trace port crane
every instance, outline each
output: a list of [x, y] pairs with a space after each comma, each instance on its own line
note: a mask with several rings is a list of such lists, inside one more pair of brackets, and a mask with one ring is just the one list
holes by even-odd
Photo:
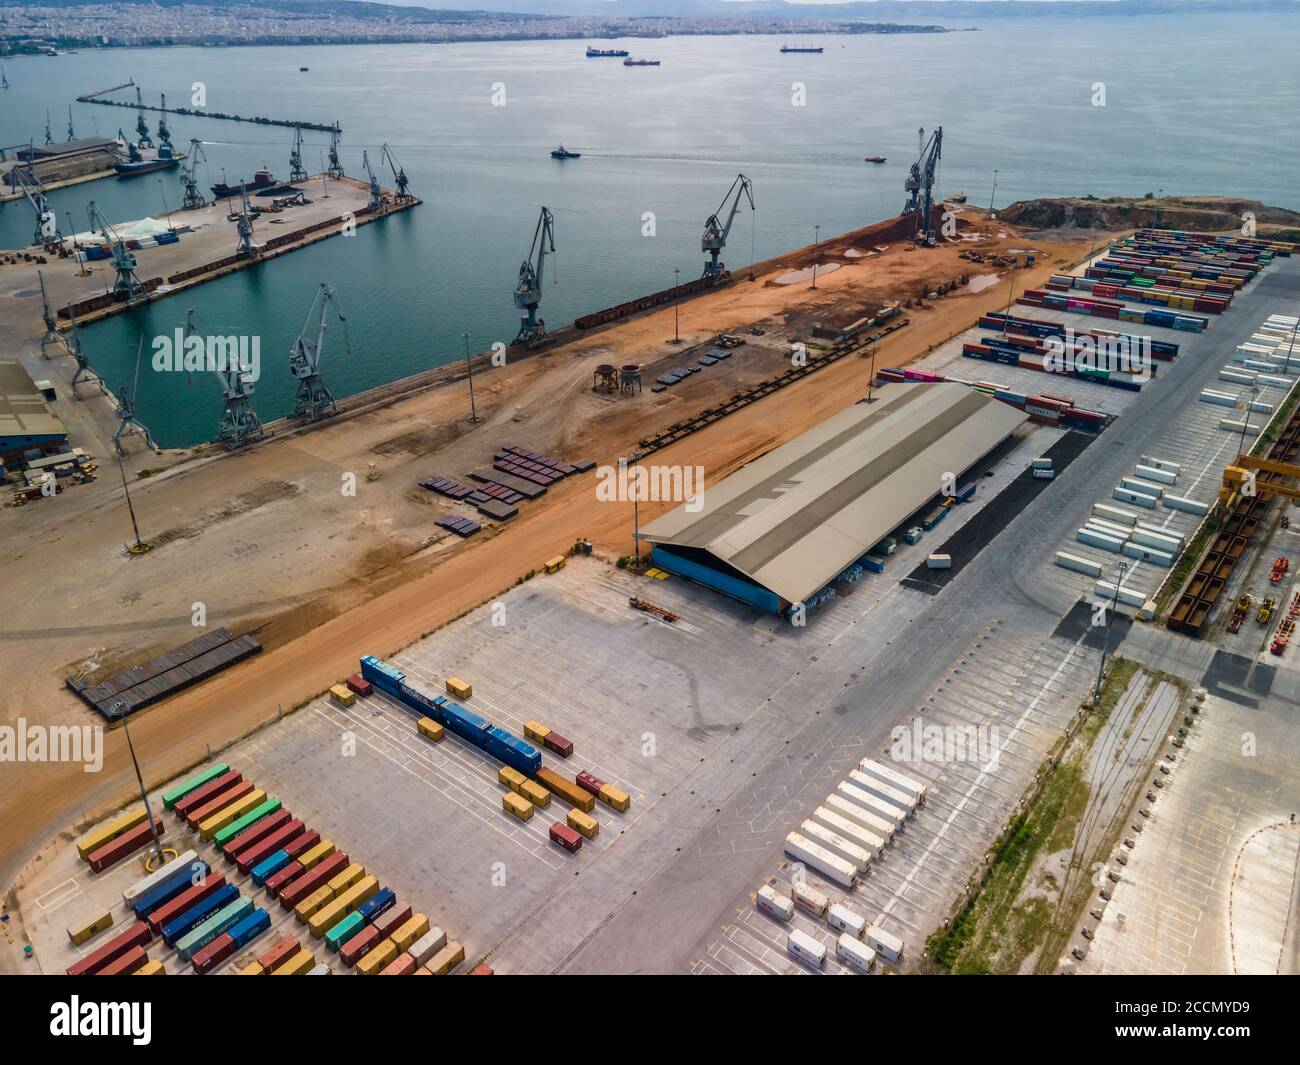
[[54, 140], [52, 136], [50, 120], [50, 113], [48, 108], [46, 108], [46, 120], [44, 132], [44, 142], [46, 146], [53, 144]]
[[165, 94], [161, 94], [161, 110], [158, 124], [157, 133], [160, 148], [164, 147], [168, 149], [172, 149], [172, 144], [171, 133], [166, 121], [166, 115], [167, 111]]
[[236, 255], [242, 258], [255, 258], [259, 251], [254, 241], [253, 218], [249, 204], [245, 185], [242, 181], [240, 186], [241, 206], [240, 213], [234, 217], [237, 228], [238, 240]]
[[[725, 265], [719, 259], [741, 204], [742, 196], [747, 197], [751, 211], [755, 210], [751, 181], [741, 172], [733, 182], [717, 210], [706, 221], [701, 245], [702, 251], [711, 256], [705, 265], [703, 276], [722, 279], [726, 274]], [[728, 202], [734, 192], [734, 197], [724, 225], [719, 216], [726, 208]]]
[[202, 141], [197, 138], [191, 138], [188, 165], [182, 165], [181, 172], [181, 177], [184, 188], [182, 208], [188, 210], [197, 209], [206, 206], [206, 202], [199, 188], [197, 174], [197, 166], [200, 159], [206, 163], [207, 159], [206, 154], [202, 146]]
[[49, 342], [61, 340], [61, 335], [57, 329], [55, 319], [49, 303], [43, 276], [43, 271], [38, 271], [38, 275], [42, 304], [42, 318], [45, 329], [41, 342], [41, 348], [42, 358], [49, 358], [46, 349]]
[[153, 148], [154, 146], [145, 117], [143, 100], [140, 87], [136, 85], [137, 111], [137, 146], [144, 148]]
[[195, 311], [187, 309], [183, 331], [182, 353], [188, 349], [190, 339], [195, 336], [203, 348], [205, 365], [212, 371], [221, 383], [223, 395], [223, 407], [216, 442], [224, 444], [227, 450], [235, 450], [249, 443], [264, 439], [269, 435], [252, 406], [250, 398], [254, 390], [253, 379], [247, 368], [242, 364], [237, 353], [227, 348], [220, 359], [210, 352], [194, 325]]
[[134, 410], [134, 398], [137, 394], [139, 370], [143, 347], [144, 334], [141, 334], [138, 346], [133, 385], [130, 395], [124, 385], [120, 386], [118, 392], [118, 425], [112, 440], [117, 454], [122, 457], [125, 453], [120, 440], [127, 431], [135, 431], [144, 437], [147, 446], [156, 453], [160, 451], [147, 427], [139, 419]]
[[553, 231], [553, 216], [547, 207], [542, 206], [528, 257], [521, 264], [514, 295], [516, 307], [521, 311], [521, 326], [513, 343], [523, 343], [531, 347], [546, 341], [545, 322], [537, 317], [537, 310], [541, 300], [545, 258], [548, 252], [553, 255], [555, 251]]
[[111, 246], [113, 266], [117, 276], [112, 291], [115, 296], [123, 296], [129, 305], [144, 295], [144, 288], [135, 272], [137, 261], [127, 246], [125, 240], [118, 235], [93, 199], [88, 205], [87, 210], [92, 232], [99, 231]]
[[108, 395], [109, 393], [101, 376], [91, 366], [82, 346], [75, 314], [69, 308], [69, 315], [71, 323], [71, 337], [69, 348], [77, 364], [77, 368], [70, 383], [71, 392], [75, 400], [82, 399], [77, 391], [77, 386], [83, 379], [88, 380], [93, 379], [103, 394]]
[[290, 155], [289, 172], [289, 182], [306, 181], [308, 177], [302, 161], [302, 128], [297, 124], [294, 128], [294, 140]]
[[69, 104], [68, 113], [67, 140], [70, 142], [75, 139], [72, 111], [71, 107]]
[[384, 143], [381, 147], [381, 162], [386, 160], [393, 174], [396, 187], [396, 197], [399, 202], [407, 202], [414, 198], [409, 192], [409, 182], [403, 169], [397, 161], [395, 156], [388, 144]]
[[[339, 321], [344, 324], [345, 339], [347, 335], [346, 319], [334, 288], [322, 281], [314, 296], [301, 329], [292, 346], [289, 361], [291, 372], [298, 382], [294, 405], [293, 416], [306, 418], [309, 423], [337, 412], [337, 405], [331, 391], [321, 375], [320, 366], [329, 307], [332, 305]], [[314, 340], [307, 335], [309, 326], [319, 304], [320, 310]], [[346, 348], [350, 355], [350, 340]]]
[[915, 215], [916, 227], [914, 241], [930, 248], [936, 244], [933, 220], [933, 189], [941, 153], [943, 131], [942, 126], [935, 128], [927, 142], [924, 127], [918, 130], [919, 158], [912, 164], [903, 186], [909, 197], [902, 213]]
[[36, 216], [34, 243], [42, 245], [60, 239], [57, 217], [46, 196], [43, 185], [35, 175], [29, 166], [14, 166], [10, 172], [20, 189], [34, 208]]
[[363, 167], [369, 179], [370, 197], [367, 208], [370, 211], [379, 211], [382, 207], [382, 191], [377, 178], [369, 162], [367, 152], [363, 150]]
[[337, 120], [331, 130], [330, 138], [329, 159], [327, 174], [330, 178], [339, 179], [345, 176], [339, 153], [339, 138], [341, 132]]

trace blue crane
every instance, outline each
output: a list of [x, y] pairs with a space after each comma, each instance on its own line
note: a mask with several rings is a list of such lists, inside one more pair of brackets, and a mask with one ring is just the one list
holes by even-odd
[[[742, 195], [748, 198], [751, 211], [755, 210], [751, 181], [742, 172], [737, 177], [723, 199], [717, 211], [707, 218], [701, 245], [702, 251], [711, 257], [706, 263], [702, 276], [720, 278], [727, 273], [724, 265], [719, 259], [741, 203]], [[725, 223], [719, 217], [734, 192], [735, 196]]]
[[914, 241], [925, 246], [934, 246], [936, 242], [933, 221], [933, 190], [940, 158], [943, 133], [942, 127], [937, 127], [926, 142], [923, 128], [917, 131], [920, 147], [917, 160], [912, 165], [903, 185], [909, 197], [902, 214], [914, 214], [916, 223]]

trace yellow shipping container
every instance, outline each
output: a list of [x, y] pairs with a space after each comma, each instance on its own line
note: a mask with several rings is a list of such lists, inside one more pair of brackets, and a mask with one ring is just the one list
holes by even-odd
[[261, 789], [256, 789], [247, 795], [227, 806], [210, 817], [199, 826], [200, 834], [205, 841], [210, 841], [217, 832], [265, 801], [266, 793]]
[[377, 975], [385, 965], [396, 957], [399, 952], [391, 939], [386, 939], [362, 957], [357, 964], [357, 970], [360, 975]]
[[456, 677], [449, 677], [445, 681], [447, 693], [458, 698], [467, 699], [472, 697], [472, 686], [468, 683]]
[[131, 975], [167, 975], [162, 961], [152, 959], [144, 963], [146, 964], [136, 971]]
[[379, 888], [377, 879], [372, 876], [366, 876], [320, 908], [311, 918], [308, 924], [313, 937], [320, 938], [339, 921], [346, 917], [363, 903], [376, 894]]
[[543, 742], [545, 738], [552, 730], [548, 727], [534, 720], [525, 721], [524, 727], [525, 737], [538, 742]]
[[513, 792], [506, 792], [502, 798], [502, 805], [504, 810], [522, 821], [527, 821], [533, 816], [534, 810], [533, 805]]
[[315, 960], [312, 953], [304, 949], [275, 971], [271, 975], [306, 975], [315, 965]]
[[265, 971], [259, 963], [254, 962], [239, 971], [237, 975], [264, 975]]
[[146, 820], [146, 813], [143, 804], [129, 811], [122, 816], [105, 823], [83, 836], [76, 844], [79, 855], [83, 860], [87, 860], [89, 854], [111, 840], [142, 823]]
[[420, 734], [435, 742], [440, 742], [443, 738], [445, 734], [444, 726], [430, 718], [426, 717], [422, 717], [417, 723], [417, 728]]
[[501, 766], [498, 771], [498, 782], [507, 787], [514, 792], [519, 793], [522, 785], [527, 779], [522, 773], [508, 766]]
[[430, 928], [430, 923], [427, 916], [417, 913], [410, 918], [394, 932], [391, 937], [399, 952], [405, 951], [417, 940], [428, 932]]
[[302, 854], [298, 859], [304, 870], [310, 869], [321, 861], [335, 853], [336, 848], [334, 842], [327, 840], [323, 840]]
[[422, 966], [417, 968], [415, 972], [411, 975], [434, 975], [426, 966]]
[[112, 912], [107, 911], [79, 927], [67, 927], [67, 933], [71, 942], [75, 945], [81, 945], [100, 932], [110, 927], [113, 923]]
[[345, 685], [340, 684], [332, 686], [329, 690], [332, 700], [337, 704], [346, 708], [350, 708], [354, 705], [356, 697], [354, 693]]
[[594, 839], [599, 830], [599, 823], [587, 814], [577, 809], [571, 809], [566, 816], [567, 823], [573, 829], [589, 839]]
[[566, 566], [566, 558], [562, 556], [555, 556], [545, 562], [544, 566], [546, 573], [554, 573]]
[[327, 882], [328, 886], [338, 895], [364, 878], [366, 874], [365, 868], [359, 863], [353, 863]]
[[452, 940], [427, 963], [427, 967], [432, 975], [444, 975], [464, 960], [465, 954], [464, 946]]
[[532, 780], [526, 780], [520, 785], [519, 794], [540, 809], [548, 806], [551, 800], [551, 793]]
[[619, 812], [624, 812], [630, 807], [630, 797], [620, 789], [609, 784], [602, 784], [597, 795], [599, 800]]
[[328, 885], [324, 885], [299, 903], [295, 909], [295, 915], [300, 922], [305, 922], [334, 897], [334, 893]]

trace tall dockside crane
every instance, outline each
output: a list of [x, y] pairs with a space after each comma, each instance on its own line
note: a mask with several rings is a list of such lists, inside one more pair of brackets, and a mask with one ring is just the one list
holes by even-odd
[[[706, 221], [701, 247], [710, 258], [706, 263], [702, 277], [723, 278], [726, 274], [725, 264], [718, 258], [724, 248], [743, 196], [748, 198], [751, 211], [755, 210], [751, 181], [743, 173], [738, 175], [716, 211]], [[724, 225], [719, 216], [725, 209], [734, 192], [734, 199]]]
[[42, 302], [42, 316], [45, 332], [41, 341], [41, 348], [42, 358], [48, 358], [47, 346], [51, 341], [58, 342], [63, 338], [57, 329], [55, 319], [49, 303], [42, 271], [37, 270]]
[[137, 146], [145, 148], [150, 148], [154, 147], [146, 120], [142, 95], [140, 88], [136, 86], [137, 106]]
[[381, 147], [381, 162], [386, 160], [393, 174], [396, 188], [396, 197], [398, 202], [407, 202], [414, 198], [409, 192], [409, 182], [403, 169], [397, 161], [395, 156], [388, 144], [384, 143]]
[[[238, 354], [228, 349], [224, 356], [224, 364], [218, 366], [214, 360], [207, 365], [221, 382], [223, 394], [223, 407], [216, 442], [223, 443], [228, 450], [234, 450], [246, 444], [264, 439], [269, 436], [250, 402], [254, 389], [252, 376], [240, 362]], [[182, 351], [186, 350], [190, 338], [199, 335], [194, 325], [194, 310], [188, 309], [184, 325]]]
[[120, 440], [127, 431], [135, 431], [144, 437], [147, 447], [156, 452], [160, 451], [149, 430], [138, 418], [134, 409], [134, 401], [137, 394], [139, 370], [143, 347], [144, 334], [140, 334], [132, 389], [129, 395], [125, 385], [120, 386], [118, 392], [118, 425], [112, 440], [117, 453], [120, 457], [125, 454]]
[[302, 131], [301, 126], [295, 126], [294, 140], [290, 155], [289, 176], [289, 182], [306, 181], [308, 177], [302, 161]]
[[933, 219], [933, 192], [942, 145], [943, 129], [938, 126], [926, 142], [923, 128], [918, 131], [919, 152], [917, 160], [912, 165], [903, 185], [908, 196], [903, 215], [914, 214], [916, 225], [914, 239], [916, 243], [931, 247], [936, 243]]
[[161, 110], [158, 125], [157, 132], [160, 148], [164, 147], [168, 149], [172, 149], [172, 143], [171, 134], [166, 122], [166, 115], [167, 111], [165, 94], [161, 95]]
[[370, 196], [367, 209], [371, 211], [379, 211], [382, 207], [382, 191], [376, 175], [369, 162], [367, 152], [363, 150], [363, 168], [369, 178]]
[[47, 146], [54, 143], [51, 130], [50, 117], [49, 109], [47, 107], [46, 112], [46, 120], [44, 134], [45, 141], [44, 142]]
[[237, 228], [238, 240], [236, 255], [242, 258], [255, 258], [258, 253], [258, 248], [254, 241], [253, 219], [246, 191], [246, 185], [241, 182], [240, 190], [241, 200], [241, 211], [235, 218]]
[[42, 245], [60, 239], [57, 216], [46, 197], [42, 183], [35, 176], [30, 167], [14, 166], [10, 172], [20, 189], [32, 205], [36, 215], [34, 243]]
[[75, 139], [75, 135], [73, 123], [72, 109], [69, 105], [68, 112], [67, 141], [71, 141]]
[[545, 258], [548, 252], [553, 255], [555, 251], [553, 231], [553, 216], [547, 207], [542, 206], [528, 257], [521, 264], [514, 296], [516, 307], [521, 311], [521, 326], [513, 343], [523, 343], [531, 347], [541, 343], [546, 339], [545, 322], [537, 317], [537, 310], [541, 300]]
[[187, 163], [181, 166], [181, 177], [184, 188], [182, 208], [188, 210], [206, 207], [206, 202], [199, 188], [197, 174], [197, 167], [199, 160], [207, 162], [206, 154], [202, 146], [202, 141], [191, 137]]
[[345, 175], [341, 162], [339, 151], [339, 140], [341, 131], [337, 120], [331, 130], [329, 154], [328, 152], [329, 164], [326, 172], [330, 178], [339, 179]]
[[[346, 319], [334, 289], [322, 281], [316, 292], [301, 329], [291, 348], [289, 361], [291, 373], [298, 382], [294, 405], [293, 416], [305, 418], [309, 423], [337, 412], [337, 405], [331, 391], [321, 375], [320, 368], [328, 307], [333, 306], [339, 322], [343, 323], [346, 337]], [[314, 341], [308, 335], [308, 330], [319, 303], [320, 308]]]
[[70, 383], [70, 389], [75, 400], [82, 399], [77, 391], [77, 385], [83, 380], [92, 380], [96, 383], [103, 394], [109, 394], [102, 377], [92, 368], [84, 351], [74, 313], [69, 308], [69, 315], [71, 323], [71, 337], [69, 345], [70, 350], [77, 364], [77, 368]]
[[144, 287], [135, 273], [136, 259], [128, 248], [125, 240], [118, 235], [93, 199], [87, 209], [92, 232], [99, 231], [112, 248], [112, 261], [116, 276], [113, 291], [114, 295], [123, 296], [128, 304], [134, 303], [145, 294]]

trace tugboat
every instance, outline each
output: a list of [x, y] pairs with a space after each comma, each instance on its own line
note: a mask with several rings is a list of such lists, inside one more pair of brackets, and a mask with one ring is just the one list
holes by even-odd
[[864, 161], [875, 164], [882, 164], [886, 162], [887, 157], [883, 156], [868, 156], [864, 157]]
[[265, 164], [255, 174], [254, 179], [249, 183], [227, 183], [224, 179], [225, 175], [223, 169], [223, 181], [210, 187], [214, 195], [218, 199], [239, 195], [242, 184], [251, 195], [263, 197], [280, 194], [294, 190], [292, 185], [278, 182]]
[[624, 66], [634, 67], [651, 66], [657, 66], [661, 65], [661, 60], [649, 60], [643, 59], [635, 60], [627, 57], [623, 62]]
[[581, 153], [577, 153], [569, 151], [562, 144], [550, 153], [551, 157], [557, 159], [575, 159], [581, 157]]
[[603, 58], [626, 57], [630, 54], [627, 50], [619, 49], [607, 49], [603, 50], [588, 46], [586, 50], [586, 58]]

